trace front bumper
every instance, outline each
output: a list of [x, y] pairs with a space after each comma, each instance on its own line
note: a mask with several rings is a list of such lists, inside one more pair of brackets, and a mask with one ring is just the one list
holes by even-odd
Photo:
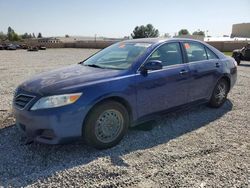
[[57, 144], [66, 143], [78, 139], [82, 136], [82, 129], [83, 121], [86, 115], [84, 108], [74, 104], [66, 106], [55, 108], [33, 111], [25, 110], [21, 110], [13, 106], [13, 112], [16, 119], [16, 124], [20, 129], [27, 137], [29, 139], [38, 142], [48, 144]]

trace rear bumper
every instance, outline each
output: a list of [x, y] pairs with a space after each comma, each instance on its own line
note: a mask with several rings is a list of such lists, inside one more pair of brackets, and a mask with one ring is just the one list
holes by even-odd
[[66, 107], [34, 111], [20, 110], [14, 107], [13, 108], [13, 112], [16, 119], [16, 124], [19, 128], [22, 133], [30, 139], [37, 142], [48, 144], [60, 144], [69, 142], [81, 138], [82, 134], [82, 129], [83, 121], [85, 117], [85, 112], [84, 108], [80, 108], [75, 105], [70, 105]]

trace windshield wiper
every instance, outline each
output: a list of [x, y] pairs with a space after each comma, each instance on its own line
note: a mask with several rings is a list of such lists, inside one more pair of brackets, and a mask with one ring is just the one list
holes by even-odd
[[86, 66], [97, 68], [102, 68], [102, 69], [104, 68], [100, 66], [95, 64], [83, 64]]

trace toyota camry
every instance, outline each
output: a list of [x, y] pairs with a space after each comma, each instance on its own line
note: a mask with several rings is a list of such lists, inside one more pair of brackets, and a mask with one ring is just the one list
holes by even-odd
[[115, 44], [102, 50], [85, 60], [77, 64], [37, 75], [21, 84], [15, 91], [13, 102], [13, 109], [16, 120], [16, 124], [29, 140], [49, 144], [59, 144], [82, 138], [90, 145], [96, 148], [101, 149], [112, 147], [120, 142], [129, 127], [154, 118], [161, 113], [191, 105], [205, 103], [212, 107], [217, 108], [223, 105], [229, 92], [235, 84], [237, 75], [237, 62], [206, 43], [189, 39], [156, 39], [140, 39], [124, 41]]

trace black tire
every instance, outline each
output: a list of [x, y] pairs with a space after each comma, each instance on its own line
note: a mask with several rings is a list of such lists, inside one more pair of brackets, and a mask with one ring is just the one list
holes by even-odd
[[239, 53], [233, 52], [232, 58], [233, 57], [234, 58], [238, 65], [240, 65], [241, 59], [241, 54]]
[[[214, 108], [218, 108], [222, 106], [224, 103], [226, 101], [229, 90], [229, 84], [227, 80], [223, 79], [219, 80], [215, 87], [213, 91], [213, 93], [209, 102], [209, 106]], [[222, 96], [221, 94], [219, 98], [218, 97], [219, 93], [220, 94], [220, 88], [223, 87], [225, 88], [225, 93], [223, 97]]]
[[241, 60], [240, 56], [236, 56], [235, 58], [235, 62], [236, 61], [239, 66], [241, 62]]
[[[129, 115], [127, 110], [122, 104], [115, 101], [106, 101], [99, 104], [92, 109], [89, 114], [83, 126], [83, 135], [85, 140], [87, 144], [97, 149], [103, 149], [110, 148], [118, 144], [124, 136], [128, 129], [129, 123]], [[105, 118], [106, 116], [102, 114], [112, 111], [112, 110], [120, 116], [122, 115], [123, 122], [121, 127], [116, 135], [115, 139], [109, 142], [105, 142], [101, 140], [99, 135], [102, 135], [97, 131], [98, 127], [97, 122], [99, 118], [103, 117]], [[111, 130], [113, 125], [116, 123], [112, 122], [114, 123], [112, 126], [112, 123], [108, 123], [108, 127], [107, 125], [101, 127], [106, 127], [105, 130]], [[104, 132], [103, 129], [99, 128], [101, 130]], [[103, 121], [106, 122], [106, 120]]]

